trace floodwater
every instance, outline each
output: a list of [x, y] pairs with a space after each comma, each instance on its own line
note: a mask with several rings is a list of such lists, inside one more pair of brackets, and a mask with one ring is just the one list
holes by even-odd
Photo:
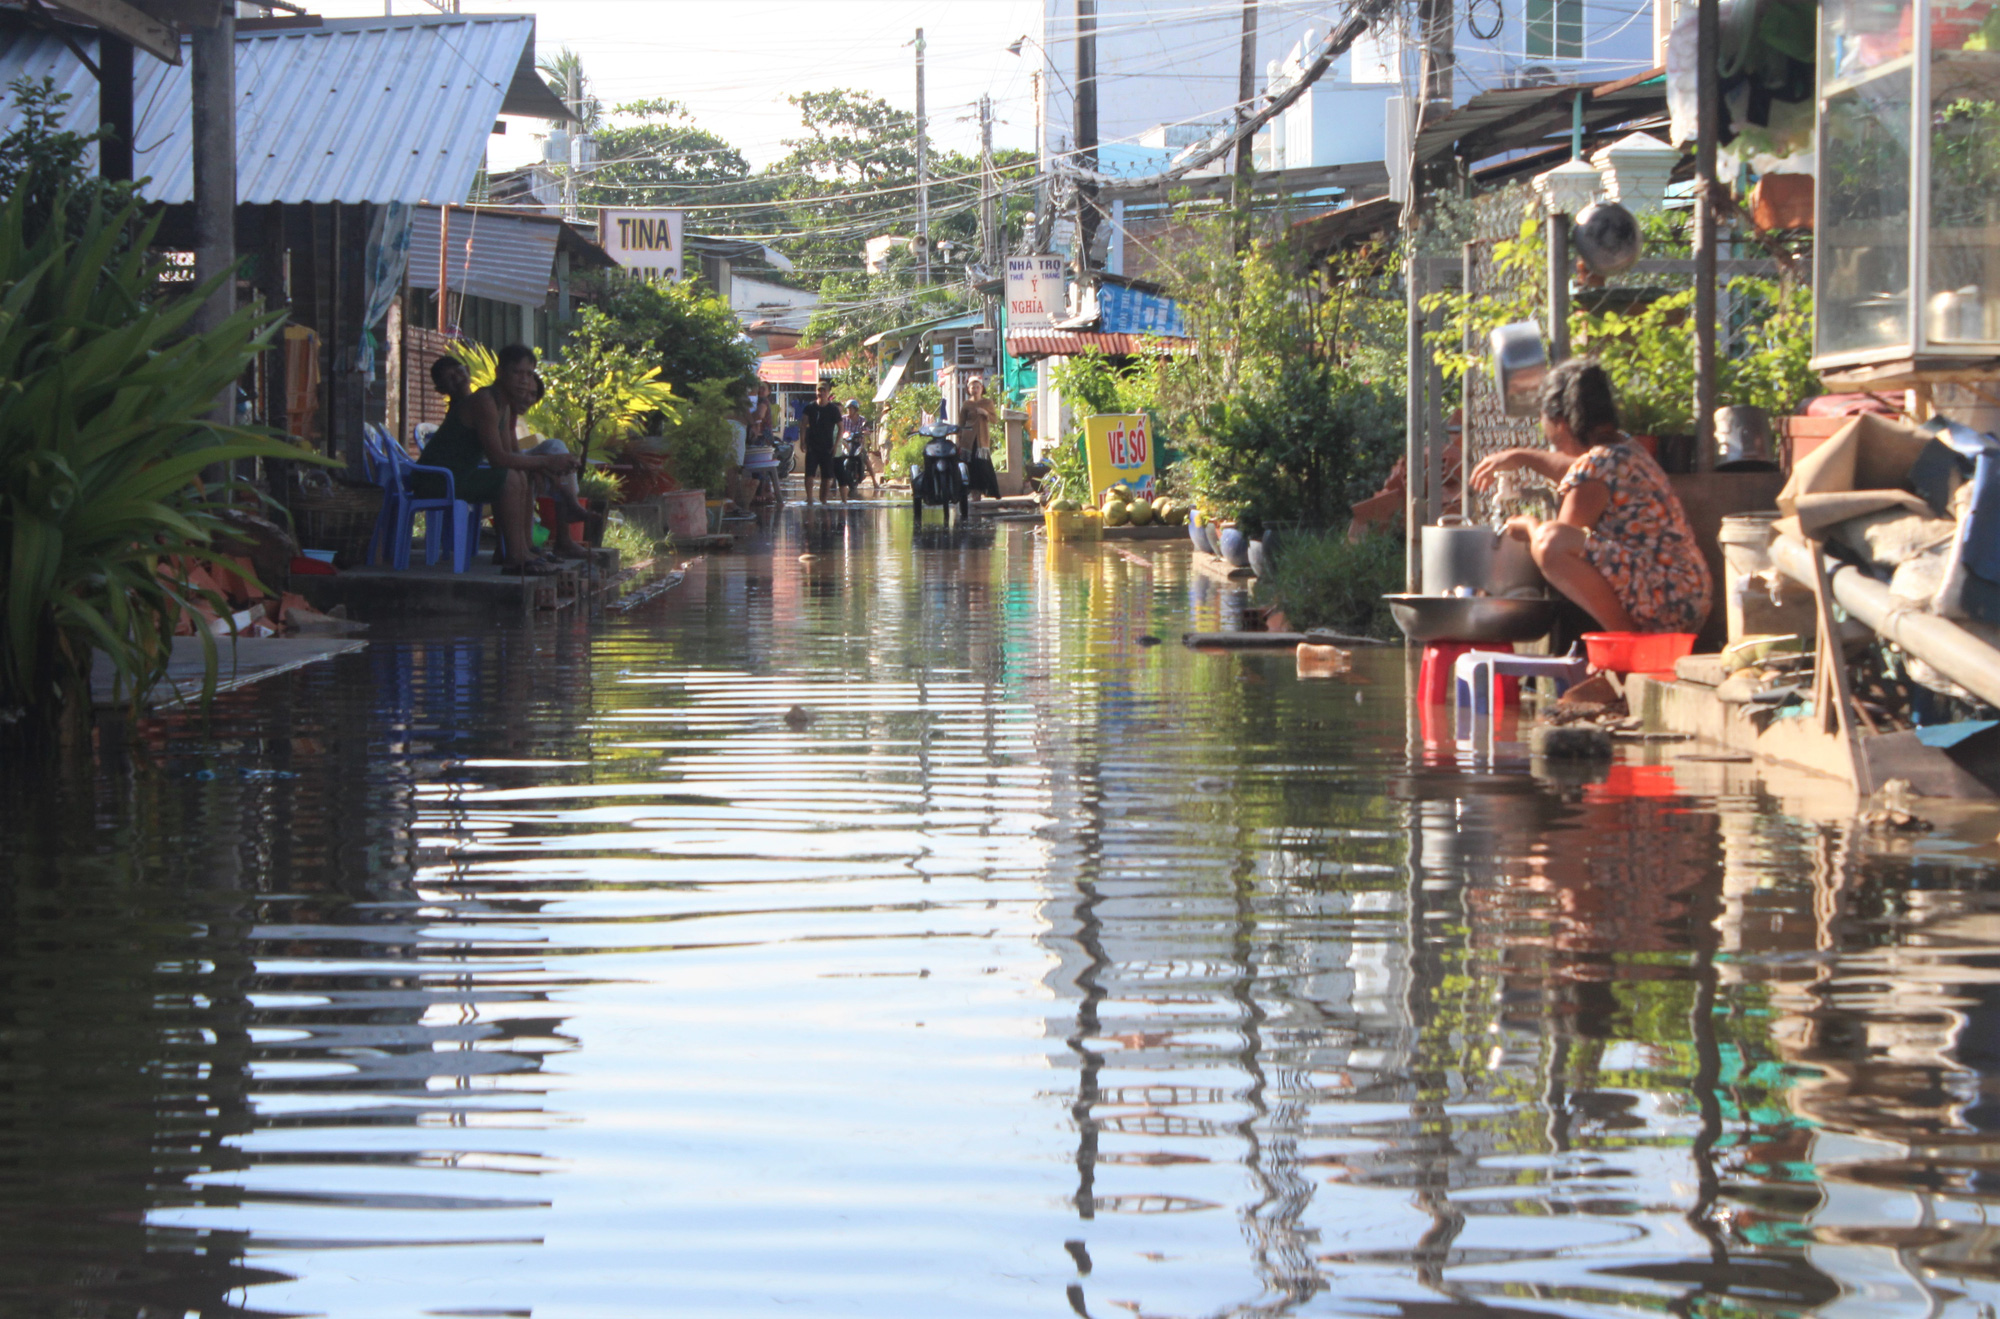
[[833, 513], [805, 527], [788, 509], [774, 538], [699, 564], [679, 588], [626, 614], [469, 634], [379, 632], [367, 650], [224, 699], [212, 725], [168, 720], [90, 786], [6, 776], [0, 815], [0, 1315], [753, 1316], [1691, 1315], [1992, 1316], [2000, 1287], [2000, 890], [1993, 813], [1965, 811], [1926, 836], [1871, 834], [1839, 795], [1716, 761], [1631, 762], [1561, 778], [1409, 749], [1400, 650], [1369, 654], [1346, 679], [1299, 681], [1289, 656], [1198, 655], [1177, 640], [1241, 607], [1173, 546], [1050, 550], [1022, 525], [913, 533], [904, 509]]

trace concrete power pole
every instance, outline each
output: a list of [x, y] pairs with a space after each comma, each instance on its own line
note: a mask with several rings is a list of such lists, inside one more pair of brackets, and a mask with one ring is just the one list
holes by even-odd
[[[1258, 0], [1243, 0], [1238, 89], [1237, 121], [1239, 125], [1251, 115], [1251, 103], [1256, 93], [1255, 80], [1258, 21]], [[1238, 141], [1232, 185], [1232, 207], [1241, 211], [1249, 206], [1253, 190], [1254, 154], [1251, 136], [1246, 136]]]
[[[1076, 0], [1077, 35], [1075, 105], [1075, 159], [1078, 168], [1093, 173], [1098, 169], [1098, 124], [1096, 74], [1096, 0]], [[1096, 183], [1080, 179], [1076, 189], [1077, 272], [1080, 276], [1089, 273], [1098, 218]]]
[[566, 79], [566, 104], [573, 118], [569, 139], [570, 165], [564, 176], [563, 197], [564, 219], [574, 223], [578, 217], [577, 175], [584, 154], [581, 147], [582, 125], [581, 103], [582, 97], [580, 66], [572, 61]]
[[999, 267], [1002, 242], [998, 217], [998, 194], [996, 170], [993, 153], [993, 117], [990, 96], [981, 95], [979, 106], [981, 133], [981, 157], [980, 162], [982, 186], [980, 217], [981, 247], [981, 261], [990, 277]]
[[925, 102], [925, 70], [924, 65], [925, 45], [923, 29], [917, 28], [914, 37], [916, 85], [916, 168], [917, 240], [920, 284], [927, 285], [930, 281], [928, 194], [927, 124]]
[[1694, 227], [1692, 253], [1695, 264], [1695, 372], [1694, 427], [1697, 471], [1709, 471], [1714, 465], [1714, 416], [1717, 382], [1717, 220], [1712, 191], [1715, 185], [1718, 132], [1719, 77], [1716, 64], [1719, 50], [1719, 6], [1716, 0], [1697, 0], [1697, 134]]
[[[233, 5], [223, 5], [215, 25], [191, 29], [190, 69], [195, 265], [195, 279], [202, 283], [226, 272], [235, 264], [234, 217], [237, 190], [236, 179], [235, 17]], [[199, 331], [213, 330], [235, 311], [234, 280], [226, 280], [207, 299], [193, 321]], [[209, 418], [219, 424], [234, 424], [234, 385], [218, 398]]]

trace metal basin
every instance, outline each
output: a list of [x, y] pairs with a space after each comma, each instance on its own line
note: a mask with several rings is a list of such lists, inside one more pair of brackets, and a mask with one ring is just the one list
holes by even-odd
[[1410, 641], [1421, 643], [1436, 641], [1511, 642], [1532, 640], [1546, 635], [1556, 615], [1556, 602], [1546, 598], [1521, 599], [1486, 596], [1470, 597], [1386, 594], [1395, 621]]

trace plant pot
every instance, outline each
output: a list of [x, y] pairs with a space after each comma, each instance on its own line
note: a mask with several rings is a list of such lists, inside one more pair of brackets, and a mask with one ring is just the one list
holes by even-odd
[[659, 496], [665, 530], [676, 541], [684, 544], [702, 539], [708, 534], [708, 519], [705, 490], [674, 490]]
[[1249, 539], [1231, 523], [1222, 527], [1216, 538], [1217, 553], [1233, 567], [1250, 568]]
[[1271, 570], [1269, 549], [1262, 539], [1248, 541], [1247, 556], [1250, 568], [1260, 578], [1269, 576]]
[[1187, 524], [1190, 540], [1197, 551], [1213, 555], [1216, 549], [1209, 535], [1207, 526], [1191, 518]]

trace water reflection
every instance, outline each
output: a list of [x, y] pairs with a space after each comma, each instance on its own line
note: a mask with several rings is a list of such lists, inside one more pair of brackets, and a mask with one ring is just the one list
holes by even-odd
[[0, 864], [10, 916], [0, 931], [0, 1312], [97, 1314], [1197, 1314], [1982, 1313], [2000, 1297], [1987, 1211], [1997, 1180], [1994, 818], [1979, 813], [1914, 842], [1866, 834], [1847, 806], [1727, 765], [1633, 760], [1582, 776], [1432, 763], [1406, 752], [1401, 655], [1364, 658], [1349, 682], [1299, 682], [1288, 658], [1196, 655], [1172, 641], [1234, 620], [1242, 595], [1190, 572], [1184, 554], [1050, 547], [1015, 525], [912, 529], [906, 511], [799, 511], [630, 615], [478, 634], [381, 636], [363, 653], [227, 699], [213, 726], [153, 725], [130, 762], [88, 783], [6, 782]]

